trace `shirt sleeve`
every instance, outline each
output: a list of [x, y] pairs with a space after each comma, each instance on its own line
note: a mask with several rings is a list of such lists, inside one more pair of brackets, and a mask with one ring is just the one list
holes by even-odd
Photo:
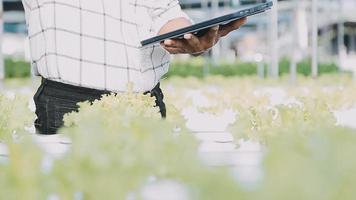
[[22, 0], [22, 3], [24, 8], [26, 21], [26, 22], [28, 26], [28, 22], [31, 8], [32, 0]]
[[162, 27], [170, 21], [177, 18], [185, 18], [192, 22], [192, 21], [187, 14], [183, 11], [182, 10], [180, 4], [178, 0], [152, 0], [151, 13], [153, 25], [152, 23], [152, 30], [153, 28], [155, 34], [158, 34]]

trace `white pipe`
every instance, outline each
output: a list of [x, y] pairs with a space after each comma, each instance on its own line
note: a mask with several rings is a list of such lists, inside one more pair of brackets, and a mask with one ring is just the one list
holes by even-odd
[[5, 71], [3, 55], [2, 48], [3, 29], [3, 2], [4, 1], [0, 0], [0, 80], [3, 80], [5, 77]]
[[350, 35], [349, 45], [350, 47], [350, 52], [355, 54], [356, 52], [356, 39], [355, 41], [356, 37], [356, 31], [353, 31]]
[[[214, 67], [218, 66], [217, 64], [220, 56], [221, 48], [221, 44], [219, 41], [218, 44], [215, 45], [215, 47], [211, 49], [212, 61], [213, 61]], [[212, 0], [211, 3], [211, 13], [214, 17], [218, 17], [217, 16], [219, 12], [219, 0]]]
[[273, 0], [274, 6], [270, 13], [270, 44], [271, 56], [270, 71], [269, 69], [270, 77], [273, 78], [278, 78], [279, 72], [279, 52], [278, 47], [279, 49], [278, 40], [278, 2], [277, 0]]
[[294, 0], [295, 5], [294, 8], [293, 19], [292, 24], [295, 24], [292, 26], [293, 36], [292, 47], [293, 49], [291, 57], [290, 72], [290, 79], [293, 84], [296, 83], [297, 77], [297, 56], [299, 49], [298, 39], [299, 37], [299, 24], [298, 13], [300, 8], [299, 4], [299, 0]]
[[339, 58], [341, 58], [343, 53], [345, 53], [345, 42], [344, 38], [345, 34], [344, 20], [342, 14], [343, 8], [342, 4], [343, 5], [341, 0], [339, 0], [339, 8], [338, 13], [340, 13], [339, 16], [337, 27], [337, 40], [338, 50]]
[[318, 18], [317, 20], [318, 14], [318, 4], [317, 0], [312, 0], [312, 76], [313, 78], [317, 78], [318, 74]]

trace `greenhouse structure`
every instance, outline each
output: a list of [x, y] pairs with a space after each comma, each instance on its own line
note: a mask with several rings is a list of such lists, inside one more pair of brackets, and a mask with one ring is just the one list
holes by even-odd
[[[148, 200], [351, 200], [356, 199], [356, 71], [356, 0], [1, 0], [0, 13], [0, 200], [89, 200], [93, 199]], [[243, 13], [267, 2], [272, 2], [273, 6], [265, 12], [215, 26], [211, 26], [198, 33], [189, 33], [145, 46], [141, 44], [142, 40], [235, 12]]]

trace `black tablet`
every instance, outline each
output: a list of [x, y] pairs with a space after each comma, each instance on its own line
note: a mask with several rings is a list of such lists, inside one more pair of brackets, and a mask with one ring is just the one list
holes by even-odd
[[235, 20], [261, 13], [269, 9], [273, 6], [273, 2], [272, 1], [268, 1], [268, 2], [255, 5], [252, 7], [235, 12], [230, 14], [215, 18], [195, 24], [191, 26], [180, 29], [144, 40], [142, 41], [141, 42], [142, 47], [149, 45], [156, 44], [154, 43], [159, 43], [167, 39], [172, 39], [183, 38], [184, 35], [188, 33], [192, 33], [198, 37], [204, 35], [210, 28], [215, 26], [218, 25], [225, 25]]

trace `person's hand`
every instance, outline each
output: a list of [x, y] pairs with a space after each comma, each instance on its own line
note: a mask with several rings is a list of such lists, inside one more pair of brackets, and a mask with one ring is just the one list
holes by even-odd
[[188, 34], [184, 35], [184, 39], [168, 39], [161, 43], [162, 47], [172, 54], [186, 54], [199, 55], [203, 53], [211, 48], [218, 42], [220, 38], [226, 36], [231, 32], [240, 28], [244, 24], [246, 23], [246, 17], [232, 22], [226, 25], [222, 26], [216, 26], [210, 29], [206, 34], [201, 37], [198, 37], [192, 34]]

